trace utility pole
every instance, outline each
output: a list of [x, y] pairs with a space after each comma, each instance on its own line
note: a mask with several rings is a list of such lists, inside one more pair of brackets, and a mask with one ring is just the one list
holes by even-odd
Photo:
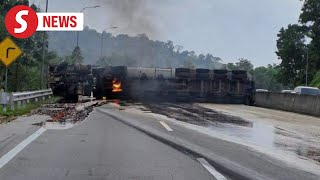
[[[44, 83], [44, 66], [45, 62], [46, 48], [46, 44], [45, 37], [46, 33], [44, 30], [43, 34], [42, 41], [43, 48], [42, 46], [43, 50], [42, 58], [41, 71], [41, 80], [40, 89], [41, 89], [45, 88], [43, 87]], [[45, 11], [47, 14], [48, 10], [48, 0], [46, 0], [46, 4]]]
[[[101, 6], [87, 6], [89, 7], [84, 7], [80, 12], [81, 14], [84, 10], [92, 8], [97, 8]], [[76, 47], [79, 47], [79, 31], [77, 31], [77, 38], [76, 43]]]
[[115, 26], [113, 27], [109, 27], [103, 30], [101, 36], [101, 56], [100, 56], [102, 59], [103, 55], [103, 50], [104, 36], [105, 31], [109, 29], [114, 29], [119, 28]]
[[306, 65], [306, 86], [308, 86], [308, 71], [309, 67], [308, 69], [309, 65], [309, 48], [307, 44], [307, 52]]

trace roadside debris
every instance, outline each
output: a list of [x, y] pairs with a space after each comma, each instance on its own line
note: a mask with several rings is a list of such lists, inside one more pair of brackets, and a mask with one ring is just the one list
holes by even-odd
[[16, 120], [16, 117], [10, 116], [1, 116], [0, 119], [0, 124], [5, 123], [7, 123], [13, 121], [15, 118]]
[[35, 114], [44, 115], [48, 115], [52, 118], [46, 122], [48, 122], [75, 123], [84, 120], [89, 114], [93, 109], [93, 107], [100, 105], [100, 103], [96, 101], [92, 101], [94, 102], [78, 103], [69, 103], [51, 104], [47, 104], [43, 105], [32, 113]]

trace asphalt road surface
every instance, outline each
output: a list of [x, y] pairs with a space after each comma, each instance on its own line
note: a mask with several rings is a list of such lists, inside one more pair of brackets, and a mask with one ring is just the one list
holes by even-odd
[[[114, 117], [120, 121], [130, 124], [137, 128], [147, 132], [152, 135], [154, 135], [175, 143], [175, 145], [181, 145], [188, 149], [190, 149], [194, 152], [213, 161], [211, 165], [215, 166], [219, 172], [223, 172], [234, 179], [239, 179], [239, 175], [252, 179], [288, 179], [292, 180], [309, 179], [319, 180], [319, 166], [304, 160], [281, 153], [276, 158], [260, 151], [258, 151], [247, 146], [221, 139], [217, 136], [212, 136], [204, 129], [200, 127], [196, 127], [183, 124], [178, 121], [165, 118], [147, 111], [142, 111], [133, 106], [117, 107], [113, 108], [109, 106], [103, 106], [98, 110], [110, 116]], [[284, 160], [290, 158], [290, 161]]]
[[[199, 179], [217, 179], [210, 172], [210, 168], [200, 163], [206, 163], [197, 158], [179, 151], [163, 143], [156, 140], [141, 132], [99, 112], [93, 111], [87, 119], [78, 125], [70, 129], [64, 130], [47, 130], [30, 140], [30, 144], [20, 144], [12, 151], [17, 151], [16, 154], [10, 150], [8, 158], [11, 152], [12, 159], [9, 159], [0, 170], [0, 180], [25, 180], [76, 179], [109, 179], [113, 180], [122, 179], [157, 179], [161, 180], [170, 179], [188, 179], [192, 180]], [[4, 158], [1, 158], [0, 163], [4, 163]], [[222, 180], [221, 176], [215, 176]]]

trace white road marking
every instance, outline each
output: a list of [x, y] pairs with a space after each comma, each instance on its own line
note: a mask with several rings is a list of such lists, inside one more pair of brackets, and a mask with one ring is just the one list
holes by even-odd
[[41, 127], [40, 129], [31, 135], [26, 139], [20, 143], [3, 156], [0, 159], [0, 168], [1, 168], [5, 165], [12, 159], [21, 151], [33, 141], [38, 137], [44, 132], [46, 131], [46, 129]]
[[170, 128], [169, 125], [162, 121], [159, 121], [160, 123], [166, 130], [171, 132], [172, 131], [174, 130]]
[[226, 178], [213, 167], [203, 158], [197, 158], [197, 159], [202, 165], [206, 169], [218, 180], [226, 180]]

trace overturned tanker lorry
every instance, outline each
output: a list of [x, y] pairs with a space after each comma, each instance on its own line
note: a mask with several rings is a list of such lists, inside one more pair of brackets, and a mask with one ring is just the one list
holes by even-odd
[[255, 87], [254, 82], [250, 76], [246, 71], [238, 70], [234, 71], [220, 70], [178, 68], [174, 69], [170, 68], [141, 68], [121, 66], [113, 67], [95, 67], [83, 65], [62, 65], [64, 64], [50, 68], [50, 85], [55, 95], [63, 96], [66, 99], [72, 99], [76, 100], [79, 95], [89, 96], [92, 92], [95, 98], [100, 99], [105, 96], [110, 99], [115, 98], [120, 98], [144, 100], [175, 101], [211, 102], [222, 103], [227, 103], [246, 104], [250, 105], [254, 104], [255, 98]]

